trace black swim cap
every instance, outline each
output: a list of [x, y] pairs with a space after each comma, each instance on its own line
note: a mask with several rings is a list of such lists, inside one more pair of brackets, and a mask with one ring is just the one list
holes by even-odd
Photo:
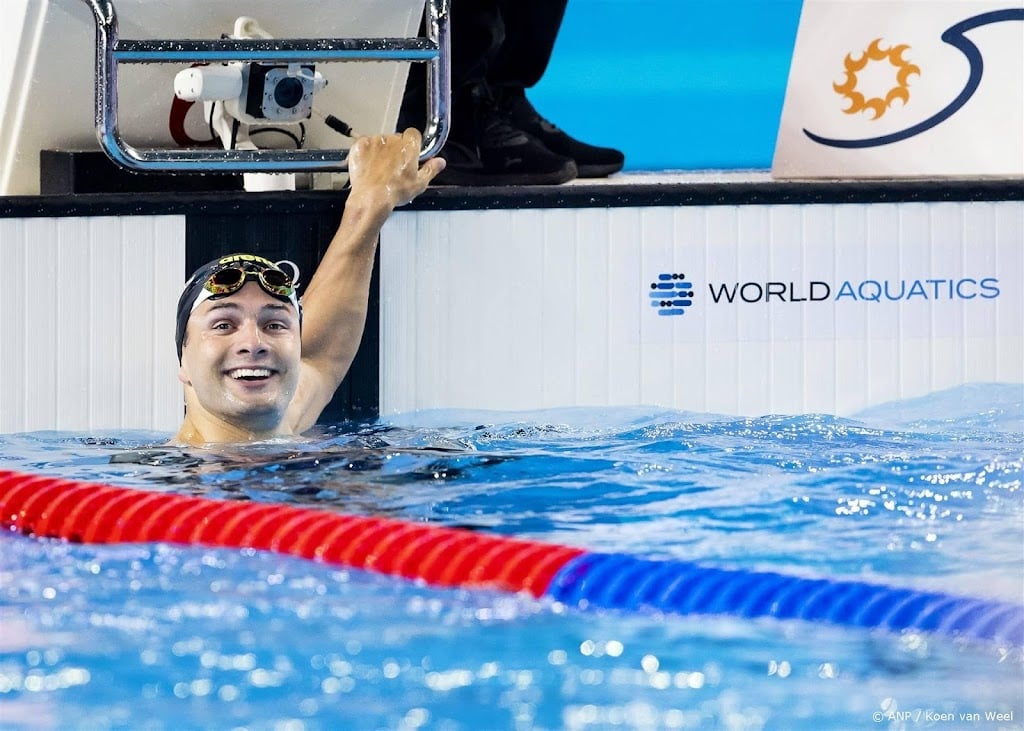
[[[274, 262], [259, 256], [251, 254], [237, 253], [218, 258], [205, 264], [195, 271], [186, 284], [177, 304], [176, 345], [179, 364], [182, 358], [183, 344], [187, 323], [192, 312], [205, 299], [224, 297], [234, 293], [237, 289], [221, 294], [212, 294], [206, 289], [206, 285], [217, 272], [232, 267], [237, 267], [253, 273], [269, 269], [284, 272], [291, 282], [291, 291], [289, 296], [270, 291], [261, 283], [261, 288], [273, 297], [292, 304], [295, 308], [301, 324], [301, 309], [296, 292], [298, 273], [298, 267], [290, 261]], [[280, 264], [289, 264], [294, 271], [290, 274], [281, 269]], [[246, 278], [238, 288], [245, 284]]]

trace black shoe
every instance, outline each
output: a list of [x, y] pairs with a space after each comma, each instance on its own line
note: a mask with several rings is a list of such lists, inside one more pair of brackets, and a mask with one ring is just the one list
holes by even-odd
[[523, 89], [513, 88], [503, 91], [500, 107], [515, 127], [528, 133], [538, 140], [553, 153], [572, 158], [576, 164], [579, 177], [586, 178], [606, 177], [621, 170], [624, 164], [624, 154], [620, 151], [612, 148], [593, 146], [575, 139], [541, 116], [527, 99]]
[[473, 141], [457, 139], [451, 135], [440, 154], [447, 162], [446, 168], [434, 180], [434, 184], [469, 186], [535, 185], [554, 185], [568, 182], [577, 176], [576, 164], [571, 158], [554, 154], [533, 137], [515, 128], [500, 114], [492, 113], [480, 117]]

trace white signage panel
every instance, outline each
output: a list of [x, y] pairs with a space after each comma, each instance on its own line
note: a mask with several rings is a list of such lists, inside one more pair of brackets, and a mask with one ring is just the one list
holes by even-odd
[[1024, 177], [1024, 1], [1014, 0], [804, 0], [772, 169], [775, 178], [934, 177]]
[[516, 410], [572, 406], [652, 405], [724, 414], [809, 413], [853, 414], [861, 409], [971, 383], [1024, 383], [1024, 210], [1020, 202], [696, 206], [642, 208], [399, 212], [386, 224], [381, 243], [381, 413], [440, 408]]

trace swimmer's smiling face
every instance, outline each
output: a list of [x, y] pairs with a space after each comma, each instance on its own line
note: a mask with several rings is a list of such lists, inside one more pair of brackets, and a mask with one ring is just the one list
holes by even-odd
[[187, 325], [179, 376], [185, 387], [186, 402], [190, 417], [193, 421], [212, 419], [257, 434], [271, 433], [278, 429], [298, 383], [301, 350], [299, 320], [293, 306], [264, 292], [256, 282], [247, 282], [240, 290], [229, 296], [204, 301], [192, 312]]

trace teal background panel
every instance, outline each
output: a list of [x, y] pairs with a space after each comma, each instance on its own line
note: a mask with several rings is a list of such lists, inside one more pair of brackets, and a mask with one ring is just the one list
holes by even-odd
[[801, 7], [801, 0], [570, 0], [547, 73], [527, 95], [541, 114], [575, 137], [587, 142], [617, 147], [626, 153], [626, 170], [768, 169], [771, 164]]

